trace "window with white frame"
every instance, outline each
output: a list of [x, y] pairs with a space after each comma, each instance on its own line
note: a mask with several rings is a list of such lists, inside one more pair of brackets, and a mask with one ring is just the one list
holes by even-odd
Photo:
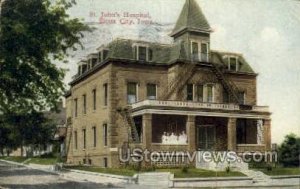
[[214, 101], [214, 85], [212, 84], [207, 84], [205, 88], [206, 88], [206, 102], [211, 103], [215, 102]]
[[191, 48], [193, 49], [191, 49], [192, 59], [195, 61], [199, 61], [199, 51], [198, 42], [192, 42]]
[[137, 60], [144, 61], [152, 61], [153, 57], [153, 53], [152, 49], [150, 49], [147, 45], [139, 44], [135, 44], [134, 46], [135, 52], [135, 56]]
[[128, 104], [131, 104], [137, 102], [138, 98], [137, 93], [138, 88], [138, 84], [135, 82], [128, 82], [127, 85], [127, 100]]
[[201, 102], [203, 102], [203, 85], [199, 85], [201, 84], [197, 85], [196, 86], [196, 101]]
[[209, 52], [208, 47], [208, 43], [201, 43], [201, 61], [204, 62], [208, 62], [209, 58], [208, 59], [209, 55], [208, 57]]
[[98, 57], [98, 61], [101, 62], [102, 62], [107, 59], [109, 51], [106, 49], [102, 49], [104, 50], [99, 51]]
[[191, 50], [192, 60], [196, 61], [207, 62], [209, 61], [209, 44], [207, 42], [203, 42], [193, 41], [191, 43]]
[[157, 85], [155, 84], [149, 84], [151, 83], [147, 84], [147, 99], [152, 100], [156, 100], [157, 96]]
[[239, 67], [238, 60], [238, 58], [234, 56], [229, 56], [228, 59], [228, 70], [233, 71], [238, 71]]

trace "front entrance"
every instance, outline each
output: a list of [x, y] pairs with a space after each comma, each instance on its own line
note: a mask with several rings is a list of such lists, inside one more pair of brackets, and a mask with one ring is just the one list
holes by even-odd
[[216, 134], [215, 125], [201, 125], [197, 126], [197, 146], [198, 150], [202, 150], [200, 151], [207, 150], [213, 150], [215, 146], [216, 140]]

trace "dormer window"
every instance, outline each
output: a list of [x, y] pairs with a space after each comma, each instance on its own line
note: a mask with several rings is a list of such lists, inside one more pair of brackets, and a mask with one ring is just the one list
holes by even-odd
[[138, 60], [146, 61], [147, 59], [147, 47], [139, 46], [138, 49]]
[[203, 42], [193, 41], [191, 43], [191, 56], [193, 61], [208, 62], [209, 60], [209, 46], [207, 42]]
[[93, 67], [97, 64], [97, 58], [92, 58], [91, 61], [92, 68]]
[[152, 48], [151, 50], [148, 46], [144, 45], [137, 44], [135, 45], [134, 46], [135, 52], [135, 56], [137, 60], [144, 61], [152, 61], [153, 57], [153, 53]]
[[88, 65], [86, 64], [82, 64], [82, 73], [85, 73], [88, 69]]
[[109, 51], [106, 49], [102, 49], [104, 50], [99, 51], [98, 58], [99, 62], [102, 62], [107, 59]]
[[238, 71], [239, 69], [238, 58], [234, 56], [230, 56], [229, 58], [228, 56], [228, 70], [231, 71]]

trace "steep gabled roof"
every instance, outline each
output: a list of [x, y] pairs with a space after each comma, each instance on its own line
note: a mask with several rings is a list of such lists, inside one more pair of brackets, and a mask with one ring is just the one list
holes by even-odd
[[186, 1], [178, 19], [174, 28], [171, 34], [172, 37], [181, 32], [185, 30], [191, 31], [206, 32], [210, 32], [211, 30], [210, 26], [201, 9], [197, 3], [193, 0], [186, 0]]

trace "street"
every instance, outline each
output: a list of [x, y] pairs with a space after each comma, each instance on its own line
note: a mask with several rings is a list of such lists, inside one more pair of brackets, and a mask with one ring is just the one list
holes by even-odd
[[85, 189], [108, 188], [118, 188], [110, 184], [105, 184], [107, 185], [102, 184], [82, 181], [82, 182], [68, 180], [61, 178], [58, 174], [50, 173], [28, 168], [23, 166], [18, 166], [10, 164], [0, 161], [0, 189], [4, 188], [21, 189], [61, 189]]

